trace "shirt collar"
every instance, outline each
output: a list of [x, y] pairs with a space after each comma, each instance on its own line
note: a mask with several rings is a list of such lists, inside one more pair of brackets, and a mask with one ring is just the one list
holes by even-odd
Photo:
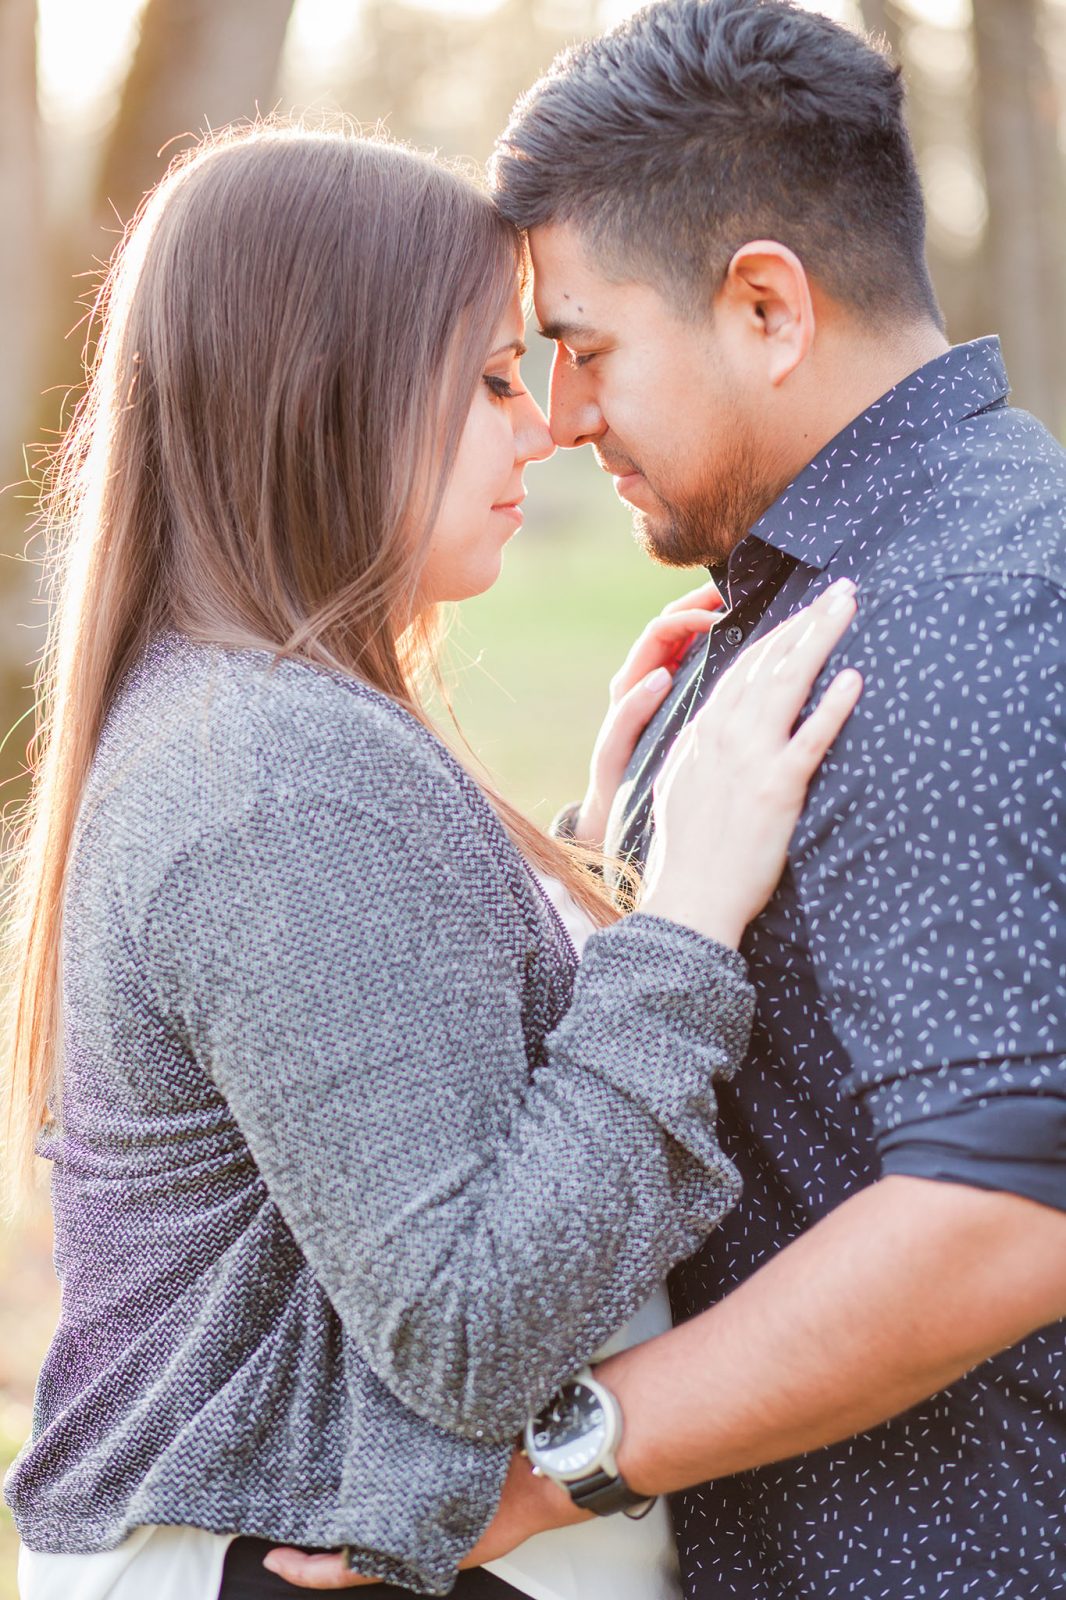
[[878, 464], [902, 445], [907, 449], [1004, 400], [1010, 389], [997, 337], [987, 337], [956, 346], [917, 369], [838, 433], [792, 482], [752, 528], [751, 535], [815, 569], [824, 570], [853, 527], [868, 521], [879, 499], [889, 492], [888, 478], [879, 477]]

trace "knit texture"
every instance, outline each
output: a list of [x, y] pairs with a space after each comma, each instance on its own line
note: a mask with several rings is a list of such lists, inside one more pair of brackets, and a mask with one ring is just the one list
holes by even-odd
[[523, 1418], [616, 1329], [737, 1200], [739, 1180], [715, 1140], [715, 1080], [731, 1076], [747, 1047], [753, 1000], [739, 955], [665, 920], [638, 915], [591, 937], [580, 971], [560, 920], [474, 783], [433, 735], [385, 697], [351, 680], [254, 651], [217, 649], [165, 634], [126, 680], [108, 719], [82, 806], [63, 919], [65, 1046], [61, 1101], [42, 1151], [51, 1158], [63, 1312], [40, 1378], [32, 1436], [5, 1485], [22, 1539], [33, 1549], [66, 1552], [113, 1548], [138, 1524], [186, 1524], [320, 1546], [352, 1545], [359, 1570], [428, 1592], [446, 1592], [460, 1559], [490, 1520]]

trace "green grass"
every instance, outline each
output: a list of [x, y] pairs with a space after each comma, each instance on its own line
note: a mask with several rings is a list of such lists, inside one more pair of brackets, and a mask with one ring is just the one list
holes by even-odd
[[542, 822], [583, 790], [589, 753], [606, 705], [608, 681], [643, 625], [662, 605], [698, 582], [701, 576], [657, 568], [635, 547], [622, 509], [610, 503], [594, 517], [586, 505], [582, 520], [528, 529], [508, 548], [503, 576], [491, 592], [462, 606], [449, 638], [447, 654], [455, 708], [467, 738], [506, 794]]

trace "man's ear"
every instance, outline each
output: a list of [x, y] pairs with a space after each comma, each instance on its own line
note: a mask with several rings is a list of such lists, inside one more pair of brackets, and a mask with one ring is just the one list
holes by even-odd
[[768, 379], [775, 386], [783, 382], [805, 358], [812, 347], [815, 331], [815, 317], [809, 280], [801, 262], [791, 249], [775, 241], [757, 240], [744, 244], [733, 256], [715, 302], [732, 316], [733, 326], [746, 337], [757, 339], [761, 345]]

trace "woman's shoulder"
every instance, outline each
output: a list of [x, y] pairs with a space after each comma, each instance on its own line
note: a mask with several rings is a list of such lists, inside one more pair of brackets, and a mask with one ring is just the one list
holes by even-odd
[[409, 832], [439, 835], [469, 828], [473, 813], [492, 831], [496, 825], [483, 798], [434, 734], [386, 696], [354, 680], [296, 661], [277, 661], [263, 650], [221, 648], [171, 634], [159, 636], [124, 680], [105, 725], [84, 799], [78, 834], [83, 842], [157, 864], [174, 859], [201, 837], [225, 833], [265, 807], [276, 819], [288, 815], [297, 834], [309, 806], [324, 799], [351, 815], [361, 812]]
[[142, 782], [189, 783], [223, 807], [240, 796], [283, 794], [287, 789], [342, 788], [353, 802], [374, 797], [396, 785], [408, 787], [416, 774], [429, 783], [454, 788], [458, 776], [443, 744], [411, 714], [369, 685], [298, 660], [278, 660], [265, 651], [200, 644], [177, 634], [158, 635], [122, 686], [101, 740], [102, 766], [142, 773]]

